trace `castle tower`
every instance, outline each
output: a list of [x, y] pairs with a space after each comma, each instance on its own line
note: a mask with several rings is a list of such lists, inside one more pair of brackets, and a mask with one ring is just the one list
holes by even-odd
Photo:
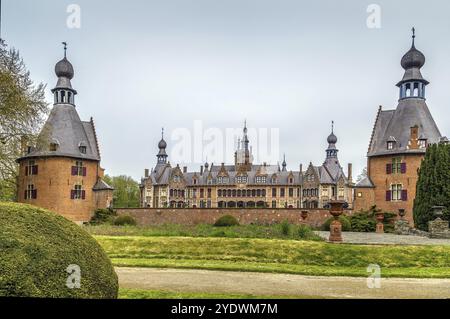
[[250, 171], [252, 168], [253, 157], [251, 153], [251, 148], [249, 147], [248, 128], [247, 130], [246, 120], [244, 125], [243, 132], [243, 136], [242, 140], [239, 141], [237, 150], [235, 153], [235, 164], [236, 170], [243, 171]]
[[421, 69], [425, 63], [425, 55], [415, 48], [415, 31], [413, 27], [412, 44], [410, 49], [401, 60], [401, 65], [405, 71], [402, 80], [397, 84], [400, 92], [397, 108], [393, 110], [384, 110], [379, 108], [371, 138], [368, 153], [368, 177], [358, 183], [355, 188], [355, 210], [368, 209], [375, 204], [384, 211], [396, 212], [400, 209], [406, 209], [406, 218], [413, 224], [413, 203], [416, 193], [417, 172], [426, 151], [428, 145], [439, 142], [442, 137], [426, 103], [425, 87], [430, 83], [421, 75]]
[[109, 207], [112, 202], [112, 188], [103, 181], [104, 170], [100, 166], [100, 153], [93, 120], [82, 122], [76, 110], [75, 99], [77, 91], [72, 88], [71, 81], [74, 76], [74, 70], [66, 55], [66, 46], [64, 42], [64, 58], [56, 64], [55, 71], [58, 81], [52, 92], [54, 96], [54, 105], [46, 122], [38, 137], [36, 145], [27, 147], [22, 157], [17, 160], [19, 164], [18, 193], [19, 202], [35, 205], [54, 211], [75, 222], [79, 223], [88, 222], [96, 209]]

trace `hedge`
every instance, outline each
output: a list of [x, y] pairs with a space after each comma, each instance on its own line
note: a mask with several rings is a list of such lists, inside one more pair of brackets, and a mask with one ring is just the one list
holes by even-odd
[[[80, 227], [63, 217], [49, 211], [29, 205], [10, 203], [0, 203], [0, 297], [71, 298], [77, 298], [116, 299], [118, 294], [118, 278], [110, 261], [105, 252], [95, 240]], [[70, 265], [77, 265], [81, 273], [79, 288], [70, 286], [77, 281], [70, 281], [71, 275], [68, 271]]]

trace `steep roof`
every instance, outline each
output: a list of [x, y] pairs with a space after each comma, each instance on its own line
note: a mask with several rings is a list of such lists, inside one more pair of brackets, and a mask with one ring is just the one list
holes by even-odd
[[[99, 149], [96, 137], [94, 125], [92, 121], [86, 122], [81, 121], [75, 107], [70, 104], [56, 104], [53, 108], [44, 126], [39, 135], [36, 147], [32, 151], [18, 160], [37, 157], [52, 157], [56, 156], [71, 157], [81, 159], [100, 161]], [[58, 145], [56, 151], [50, 151], [50, 143], [54, 143]], [[85, 154], [80, 151], [80, 146], [85, 146], [87, 150]]]
[[[400, 100], [397, 109], [384, 111], [380, 110], [374, 127], [371, 141], [369, 146], [368, 157], [383, 155], [410, 153], [425, 153], [427, 149], [409, 149], [408, 144], [412, 127], [417, 125], [419, 130], [419, 136], [426, 138], [428, 143], [439, 143], [441, 134], [432, 116], [424, 99], [414, 98]], [[393, 150], [387, 150], [387, 142], [393, 138], [397, 141]]]

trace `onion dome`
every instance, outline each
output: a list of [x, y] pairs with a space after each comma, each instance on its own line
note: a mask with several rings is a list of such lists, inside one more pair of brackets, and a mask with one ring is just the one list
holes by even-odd
[[164, 139], [163, 137], [160, 142], [158, 144], [158, 148], [161, 149], [165, 149], [167, 148], [167, 144], [165, 140]]
[[328, 136], [327, 141], [330, 144], [336, 144], [337, 142], [337, 138], [335, 134], [333, 133], [332, 133]]
[[55, 68], [55, 72], [58, 78], [63, 77], [68, 78], [69, 80], [73, 79], [74, 75], [74, 69], [72, 65], [67, 59], [65, 56], [63, 59], [56, 64]]
[[412, 68], [420, 68], [424, 66], [425, 62], [425, 57], [423, 53], [416, 49], [414, 43], [414, 39], [413, 42], [411, 49], [402, 57], [401, 62], [401, 66], [406, 70]]

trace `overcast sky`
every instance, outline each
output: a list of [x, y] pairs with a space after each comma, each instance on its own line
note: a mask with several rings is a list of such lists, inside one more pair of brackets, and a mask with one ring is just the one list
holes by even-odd
[[[195, 121], [200, 120], [204, 128], [239, 128], [246, 118], [250, 128], [279, 129], [279, 161], [285, 151], [289, 170], [297, 170], [300, 163], [321, 165], [325, 157], [326, 139], [330, 132], [330, 122], [334, 119], [341, 164], [354, 163], [355, 176], [365, 167], [368, 144], [378, 106], [391, 109], [397, 106], [398, 90], [395, 85], [404, 75], [399, 61], [411, 45], [411, 26], [417, 29], [416, 47], [425, 54], [427, 61], [421, 73], [431, 82], [427, 90], [427, 103], [443, 135], [450, 135], [450, 60], [450, 1], [402, 1], [322, 0], [318, 1], [232, 0], [215, 1], [211, 0], [118, 1], [110, 0], [3, 0], [2, 35], [9, 45], [19, 49], [35, 81], [48, 83], [47, 101], [53, 102], [49, 90], [56, 84], [54, 65], [63, 56], [61, 41], [69, 42], [68, 57], [76, 69], [72, 84], [79, 94], [76, 102], [78, 112], [84, 121], [94, 116], [102, 154], [102, 164], [110, 175], [126, 174], [138, 179], [143, 173], [143, 169], [154, 167], [161, 127], [165, 126], [170, 155], [174, 130], [185, 129], [193, 131]], [[81, 28], [67, 28], [67, 6], [74, 3], [81, 7]], [[381, 28], [367, 28], [367, 9], [370, 4], [378, 4], [381, 9]], [[186, 164], [193, 170], [201, 165], [193, 160]], [[232, 163], [234, 155], [230, 152], [225, 160]], [[262, 162], [270, 159], [258, 158]]]

